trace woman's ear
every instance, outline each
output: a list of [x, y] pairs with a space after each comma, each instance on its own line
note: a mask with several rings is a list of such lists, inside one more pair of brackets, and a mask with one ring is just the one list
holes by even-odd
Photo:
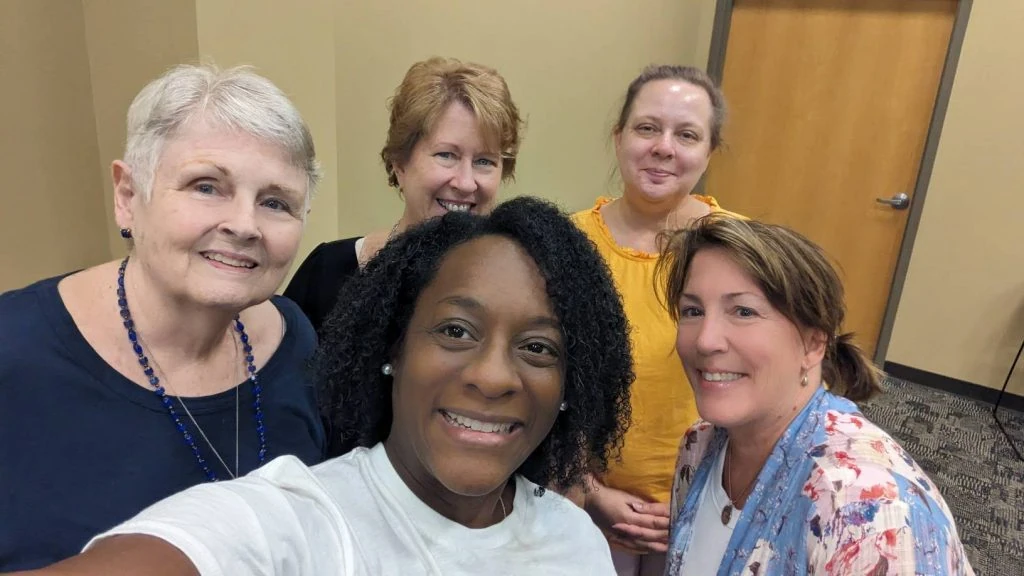
[[111, 167], [114, 187], [115, 217], [118, 226], [123, 229], [132, 229], [134, 222], [134, 210], [133, 201], [137, 195], [134, 185], [131, 170], [122, 160], [115, 160]]
[[398, 184], [398, 189], [401, 194], [404, 189], [404, 184], [405, 172], [404, 165], [401, 163], [396, 161], [391, 163], [392, 171]]
[[826, 351], [828, 342], [828, 338], [822, 330], [815, 329], [813, 330], [804, 330], [802, 336], [805, 349], [803, 367], [805, 371], [809, 370], [814, 367], [821, 364], [824, 358]]
[[404, 336], [400, 340], [394, 343], [390, 348], [388, 354], [388, 361], [393, 367], [396, 373], [403, 364], [404, 340]]

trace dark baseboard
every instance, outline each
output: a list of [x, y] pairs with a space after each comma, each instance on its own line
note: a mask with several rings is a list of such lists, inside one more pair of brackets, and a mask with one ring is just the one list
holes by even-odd
[[[883, 368], [886, 373], [897, 378], [941, 390], [990, 403], [994, 405], [1001, 391], [994, 389], [968, 382], [891, 362], [885, 362]], [[1024, 411], [1024, 396], [1007, 392], [1003, 397], [999, 407], [1020, 411]]]

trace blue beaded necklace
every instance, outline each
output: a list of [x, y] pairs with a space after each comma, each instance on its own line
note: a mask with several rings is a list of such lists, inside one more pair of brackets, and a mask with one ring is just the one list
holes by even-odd
[[[168, 412], [178, 430], [182, 433], [184, 439], [209, 481], [217, 481], [218, 478], [201, 454], [193, 436], [188, 430], [175, 409], [173, 403], [163, 387], [146, 357], [128, 307], [125, 288], [125, 270], [130, 257], [125, 257], [118, 269], [117, 294], [119, 308], [128, 339], [144, 373]], [[260, 465], [265, 463], [268, 455], [261, 399], [261, 391], [251, 346], [244, 325], [236, 314], [234, 321], [234, 327], [242, 344], [244, 356], [243, 362], [252, 383], [254, 399], [253, 404], [256, 429], [259, 441], [258, 460]]]

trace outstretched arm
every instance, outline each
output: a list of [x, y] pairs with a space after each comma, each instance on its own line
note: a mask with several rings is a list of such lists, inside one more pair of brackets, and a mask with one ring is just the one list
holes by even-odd
[[111, 537], [100, 541], [84, 553], [49, 567], [33, 571], [10, 573], [9, 576], [106, 576], [112, 574], [145, 574], [151, 576], [199, 576], [198, 570], [184, 554], [166, 541], [154, 537], [141, 535], [124, 535]]
[[232, 481], [198, 485], [155, 504], [128, 521], [90, 543], [83, 554], [43, 570], [27, 573], [34, 576], [90, 576], [131, 574], [162, 576], [205, 576], [321, 574], [357, 574], [355, 544], [346, 520], [311, 471], [293, 456], [279, 458], [247, 476]]

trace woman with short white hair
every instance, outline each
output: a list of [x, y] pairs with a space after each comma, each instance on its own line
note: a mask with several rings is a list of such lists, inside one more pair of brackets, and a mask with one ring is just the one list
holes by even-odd
[[156, 501], [196, 484], [241, 476], [279, 455], [292, 454], [311, 465], [323, 458], [324, 435], [311, 385], [302, 370], [315, 345], [315, 335], [301, 311], [290, 301], [275, 296], [297, 252], [311, 195], [320, 177], [311, 134], [294, 105], [272, 82], [243, 67], [221, 71], [211, 66], [179, 66], [146, 86], [129, 107], [125, 159], [112, 162], [116, 220], [129, 246], [129, 256], [0, 295], [0, 438], [0, 463], [0, 571], [43, 566], [77, 553], [92, 535], [120, 523]]

